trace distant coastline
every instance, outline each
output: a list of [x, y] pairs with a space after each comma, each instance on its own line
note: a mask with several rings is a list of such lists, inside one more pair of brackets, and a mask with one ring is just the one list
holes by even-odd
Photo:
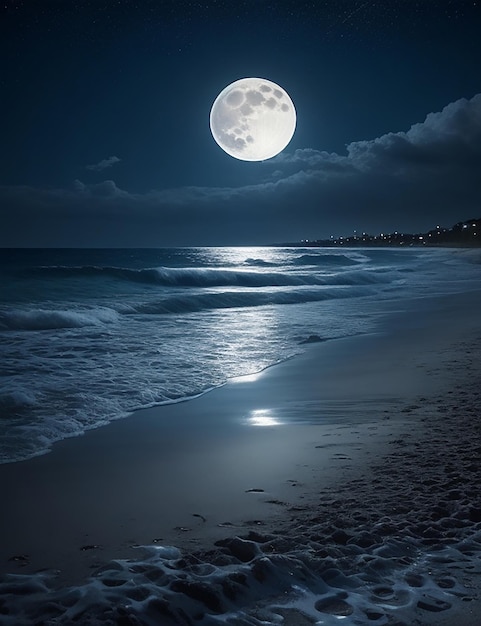
[[410, 247], [414, 246], [445, 247], [481, 247], [481, 217], [458, 222], [449, 228], [438, 226], [426, 232], [416, 233], [401, 233], [397, 231], [390, 233], [380, 233], [374, 236], [365, 232], [357, 235], [356, 230], [353, 235], [312, 240], [308, 239], [295, 242], [287, 242], [276, 244], [280, 246], [331, 247], [370, 247], [401, 246]]

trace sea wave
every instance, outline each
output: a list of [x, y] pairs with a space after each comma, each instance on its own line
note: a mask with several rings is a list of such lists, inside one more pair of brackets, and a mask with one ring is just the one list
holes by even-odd
[[369, 295], [370, 291], [366, 288], [359, 287], [347, 290], [342, 288], [322, 289], [302, 289], [282, 291], [257, 291], [239, 292], [233, 291], [218, 293], [207, 293], [191, 294], [184, 296], [173, 296], [159, 300], [130, 307], [124, 307], [124, 312], [153, 315], [175, 313], [190, 313], [214, 309], [256, 307], [270, 305], [284, 305], [317, 302], [334, 299], [351, 298]]
[[292, 260], [292, 263], [296, 265], [335, 266], [348, 266], [357, 265], [363, 261], [359, 258], [354, 258], [341, 254], [304, 254]]
[[121, 303], [117, 305], [117, 310], [102, 308], [94, 308], [87, 310], [13, 310], [0, 312], [0, 331], [37, 331], [86, 327], [115, 323], [124, 315], [140, 314], [155, 315], [180, 314], [222, 309], [256, 307], [270, 305], [288, 305], [365, 296], [371, 293], [367, 286], [345, 288], [341, 285], [328, 288], [305, 288], [285, 290], [257, 291], [234, 291], [195, 293], [166, 297], [158, 300], [129, 304]]
[[279, 266], [279, 263], [269, 261], [259, 258], [247, 258], [243, 263], [243, 264], [248, 266], [263, 267], [272, 267]]
[[0, 393], [0, 416], [6, 414], [8, 411], [8, 417], [15, 416], [15, 414], [19, 413], [32, 407], [36, 406], [38, 402], [35, 394], [30, 391], [22, 390], [15, 390], [5, 393]]
[[118, 313], [112, 309], [108, 308], [93, 308], [95, 309], [75, 310], [48, 310], [44, 309], [26, 310], [16, 309], [0, 312], [0, 330], [49, 330], [65, 328], [78, 328], [95, 325], [115, 322], [118, 318]]
[[[37, 275], [69, 279], [73, 278], [106, 277], [139, 283], [153, 284], [168, 287], [251, 287], [259, 288], [266, 287], [337, 284], [346, 285], [366, 284], [376, 282], [386, 282], [387, 278], [379, 278], [379, 273], [376, 269], [368, 270], [362, 269], [326, 274], [312, 272], [286, 271], [251, 271], [243, 269], [217, 268], [179, 268], [163, 267], [136, 269], [92, 266], [70, 267], [56, 266], [52, 267], [37, 268], [33, 271]], [[326, 264], [337, 264], [337, 256], [332, 254], [332, 260]], [[339, 263], [346, 265], [347, 261], [343, 260]], [[357, 264], [356, 260], [350, 264]], [[318, 258], [312, 255], [312, 259]]]
[[338, 253], [327, 253], [322, 248], [319, 253], [307, 253], [295, 256], [289, 260], [285, 259], [283, 263], [265, 260], [261, 258], [248, 258], [242, 263], [245, 265], [259, 267], [281, 267], [286, 265], [297, 266], [304, 266], [330, 267], [334, 266], [343, 267], [347, 267], [360, 264], [367, 260], [362, 253], [354, 252], [350, 255]]
[[248, 288], [236, 289], [232, 287], [224, 290], [194, 289], [166, 296], [160, 299], [137, 302], [120, 302], [107, 307], [60, 309], [8, 309], [0, 312], [0, 331], [35, 331], [86, 327], [117, 323], [122, 315], [137, 314], [159, 315], [188, 313], [220, 309], [256, 307], [270, 305], [287, 305], [357, 297], [370, 295], [379, 287], [391, 285], [393, 279], [390, 273], [374, 272], [347, 272], [342, 275], [324, 276], [305, 284], [301, 282], [295, 285], [265, 285], [263, 289]]

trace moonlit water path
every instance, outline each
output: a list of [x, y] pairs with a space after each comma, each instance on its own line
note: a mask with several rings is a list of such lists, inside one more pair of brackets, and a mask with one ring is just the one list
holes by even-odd
[[0, 461], [5, 462], [26, 458], [46, 452], [54, 441], [82, 433], [137, 409], [188, 398], [224, 383], [229, 378], [259, 371], [304, 350], [303, 342], [312, 336], [325, 340], [369, 331], [384, 308], [411, 296], [454, 292], [464, 287], [475, 288], [479, 281], [479, 251], [372, 249], [345, 250], [304, 248], [194, 248], [150, 250], [1, 250], [0, 257], [2, 296], [0, 307], [1, 362], [0, 403]]

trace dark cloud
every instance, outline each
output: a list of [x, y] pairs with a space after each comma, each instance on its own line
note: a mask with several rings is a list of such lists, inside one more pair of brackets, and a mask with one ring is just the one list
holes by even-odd
[[111, 156], [110, 158], [104, 159], [99, 162], [95, 164], [89, 165], [86, 166], [86, 169], [99, 172], [103, 170], [113, 166], [121, 161], [121, 159], [115, 156]]
[[460, 161], [477, 165], [481, 154], [481, 93], [469, 100], [461, 99], [445, 107], [442, 112], [429, 114], [423, 123], [413, 125], [407, 133], [390, 133], [373, 141], [354, 142], [348, 146], [348, 156], [361, 167], [379, 167], [382, 163], [384, 167], [387, 161], [392, 166], [397, 163], [402, 168], [424, 164], [430, 164], [456, 167], [460, 165]]
[[313, 150], [308, 148], [282, 155], [258, 165], [263, 182], [240, 187], [187, 187], [152, 191], [137, 194], [121, 189], [111, 180], [91, 185], [77, 180], [71, 189], [40, 189], [26, 186], [0, 188], [0, 205], [4, 214], [0, 245], [37, 245], [216, 245], [267, 243], [348, 233], [357, 228], [377, 232], [384, 230], [424, 230], [441, 221], [446, 225], [480, 214], [481, 181], [481, 93], [470, 100], [462, 99], [450, 104], [440, 112], [429, 114], [423, 123], [415, 124], [407, 132], [389, 133], [371, 141], [359, 141], [348, 144], [344, 155]]
[[116, 186], [115, 182], [111, 180], [107, 180], [100, 183], [88, 185], [77, 179], [74, 183], [74, 190], [80, 194], [85, 198], [107, 198], [111, 199], [128, 198], [133, 197], [127, 192], [123, 191]]

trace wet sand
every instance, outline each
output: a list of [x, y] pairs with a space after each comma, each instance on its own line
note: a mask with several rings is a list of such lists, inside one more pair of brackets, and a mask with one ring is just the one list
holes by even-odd
[[[30, 573], [45, 568], [60, 570], [54, 585], [76, 584], [112, 558], [139, 558], [138, 545], [174, 545], [209, 562], [213, 549], [239, 561], [239, 549], [227, 542], [234, 536], [250, 537], [251, 556], [313, 551], [322, 561], [359, 577], [389, 562], [396, 540], [444, 555], [443, 574], [431, 580], [432, 557], [409, 571], [402, 583], [416, 601], [396, 600], [396, 589], [389, 587], [391, 595], [371, 600], [385, 616], [392, 608], [402, 624], [474, 624], [479, 611], [480, 545], [474, 535], [481, 529], [481, 503], [479, 494], [481, 445], [479, 378], [481, 369], [480, 293], [408, 303], [406, 312], [393, 312], [381, 321], [378, 333], [308, 346], [305, 353], [254, 376], [236, 380], [191, 401], [140, 411], [128, 418], [55, 445], [51, 453], [25, 462], [0, 466], [0, 491], [4, 505], [0, 521], [0, 573]], [[285, 613], [293, 624], [312, 623], [313, 615], [334, 617], [333, 609], [307, 599]], [[435, 587], [453, 591], [453, 601], [436, 605]], [[464, 552], [449, 546], [467, 543]], [[378, 623], [365, 611], [366, 623]]]

